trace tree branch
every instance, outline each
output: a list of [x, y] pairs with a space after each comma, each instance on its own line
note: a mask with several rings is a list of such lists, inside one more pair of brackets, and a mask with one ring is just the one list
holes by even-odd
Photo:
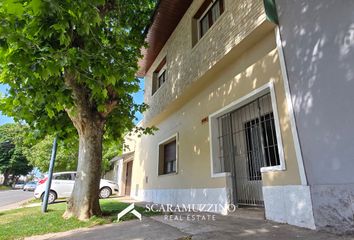
[[108, 12], [113, 11], [116, 6], [115, 1], [113, 0], [107, 0], [105, 4], [99, 7], [98, 6], [99, 13], [102, 19], [103, 18], [104, 18]]

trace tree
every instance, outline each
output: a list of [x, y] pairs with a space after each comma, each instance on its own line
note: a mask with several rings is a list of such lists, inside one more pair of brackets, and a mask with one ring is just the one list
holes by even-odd
[[23, 154], [20, 148], [18, 148], [13, 144], [10, 142], [2, 142], [4, 143], [0, 143], [0, 171], [4, 172], [4, 185], [6, 185], [7, 181], [6, 181], [9, 174], [11, 174], [13, 178], [13, 179], [21, 175], [27, 175], [32, 169], [33, 168], [29, 163], [26, 158]]
[[[62, 138], [79, 134], [79, 146], [77, 174], [72, 195], [68, 202], [64, 217], [74, 216], [80, 219], [87, 219], [94, 215], [101, 215], [98, 196], [102, 157], [102, 142], [104, 134], [115, 139], [120, 139], [123, 133], [132, 129], [135, 112], [146, 110], [146, 105], [134, 103], [131, 93], [136, 92], [139, 88], [135, 74], [138, 69], [137, 61], [141, 56], [140, 49], [144, 46], [145, 30], [149, 22], [155, 0], [84, 0], [80, 1], [64, 0], [5, 0], [0, 2], [0, 82], [8, 84], [10, 88], [8, 93], [1, 101], [0, 107], [3, 112], [17, 120], [23, 120], [42, 133], [57, 134]], [[151, 133], [152, 128], [139, 128], [144, 134]]]
[[[48, 171], [49, 167], [51, 151], [52, 151], [53, 140], [55, 136], [51, 135], [47, 135], [42, 139], [37, 139], [30, 141], [34, 144], [26, 149], [24, 153], [28, 160], [33, 166], [37, 168], [44, 173]], [[62, 139], [58, 144], [54, 169], [55, 172], [62, 171], [69, 171], [76, 170], [77, 166], [78, 149], [78, 145], [77, 138], [72, 138], [68, 139]]]
[[9, 175], [18, 176], [27, 174], [32, 168], [27, 159], [23, 153], [24, 148], [23, 141], [24, 134], [26, 130], [25, 126], [18, 124], [7, 124], [0, 126], [0, 170], [4, 175], [4, 185], [7, 185]]
[[[31, 165], [37, 168], [43, 173], [48, 172], [50, 160], [49, 162], [54, 136], [52, 135], [48, 135], [41, 139], [35, 139], [27, 138], [29, 146], [24, 149], [24, 154], [28, 160]], [[55, 163], [54, 170], [55, 172], [62, 171], [72, 171], [77, 169], [78, 145], [77, 136], [66, 139], [62, 139], [58, 143]], [[109, 161], [114, 157], [120, 154], [121, 145], [119, 141], [114, 141], [110, 139], [103, 142], [103, 148], [102, 161], [101, 168], [102, 176], [110, 167]]]

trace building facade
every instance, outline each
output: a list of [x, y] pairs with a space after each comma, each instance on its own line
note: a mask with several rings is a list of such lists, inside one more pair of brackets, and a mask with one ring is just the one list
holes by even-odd
[[299, 137], [308, 183], [310, 187], [315, 222], [317, 229], [327, 229], [341, 233], [354, 233], [354, 150], [352, 146], [354, 142], [354, 129], [352, 125], [354, 121], [354, 109], [351, 105], [354, 101], [354, 67], [354, 2], [342, 0], [336, 1], [323, 1], [319, 0], [309, 1], [288, 1], [276, 0], [285, 59]]
[[[310, 101], [304, 91], [312, 74], [305, 70], [312, 67], [297, 54], [303, 39], [293, 29], [297, 14], [291, 9], [296, 8], [301, 12], [306, 2], [280, 1], [275, 11], [274, 1], [250, 0], [239, 1], [233, 0], [200, 0], [188, 1], [160, 0], [147, 34], [148, 47], [144, 52], [140, 73], [145, 79], [145, 101], [150, 107], [144, 116], [143, 126], [155, 126], [159, 129], [153, 134], [136, 139], [131, 181], [130, 196], [140, 200], [166, 204], [214, 204], [264, 207], [267, 219], [313, 229], [325, 227], [326, 223], [321, 223], [322, 216], [329, 211], [319, 209], [341, 200], [341, 194], [324, 203], [321, 197], [330, 193], [334, 183], [352, 183], [354, 174], [323, 181], [329, 175], [320, 175], [321, 169], [313, 170], [322, 153], [318, 154], [311, 144], [319, 137], [321, 141], [327, 141], [325, 131], [317, 136], [316, 117], [306, 113], [306, 109], [298, 109], [294, 97], [302, 93], [304, 101]], [[347, 160], [338, 160], [339, 168], [348, 171], [350, 150], [346, 150], [344, 154], [349, 154]], [[343, 186], [339, 193], [351, 194], [353, 201], [353, 186]], [[339, 149], [327, 148], [331, 155], [321, 158], [328, 163]], [[308, 6], [308, 18], [316, 9], [315, 3]], [[306, 39], [309, 48], [316, 42], [316, 38]], [[323, 127], [331, 121], [332, 117], [326, 117], [326, 121], [318, 123]], [[348, 216], [348, 223], [353, 229], [353, 215]], [[324, 108], [320, 100], [317, 111], [321, 112]], [[348, 72], [346, 76], [352, 80], [353, 76]], [[345, 79], [339, 89], [345, 88]], [[330, 97], [315, 93], [323, 98]], [[308, 31], [316, 26], [310, 25]], [[348, 214], [353, 211], [342, 210]], [[322, 186], [327, 181], [330, 185]], [[350, 59], [344, 59], [345, 64]], [[353, 82], [347, 82], [351, 87]]]

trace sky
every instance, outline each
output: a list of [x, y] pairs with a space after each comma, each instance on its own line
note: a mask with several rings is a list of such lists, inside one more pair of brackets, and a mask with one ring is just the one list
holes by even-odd
[[[144, 96], [144, 81], [145, 80], [141, 79], [140, 84], [140, 91], [134, 94], [133, 93], [134, 100], [135, 102], [140, 104], [142, 103], [144, 99], [143, 94]], [[13, 122], [13, 119], [2, 114], [1, 110], [0, 112], [0, 125]], [[1, 94], [5, 94], [6, 90], [6, 86], [1, 84], [0, 85], [0, 92]], [[135, 116], [139, 119], [138, 120], [134, 122], [138, 123], [142, 118], [142, 114], [138, 114]]]
[[[2, 114], [1, 110], [0, 112], [0, 125], [2, 125], [6, 123], [10, 123], [13, 122], [13, 119], [6, 116]], [[1, 84], [0, 85], [0, 93], [3, 94], [6, 92], [6, 86]]]

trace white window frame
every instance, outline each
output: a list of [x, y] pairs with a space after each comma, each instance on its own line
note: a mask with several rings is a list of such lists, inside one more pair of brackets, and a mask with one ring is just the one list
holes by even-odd
[[[157, 175], [158, 177], [169, 176], [178, 174], [179, 156], [179, 136], [178, 132], [174, 134], [163, 140], [158, 143], [157, 152]], [[173, 139], [176, 139], [176, 171], [174, 172], [163, 174], [159, 174], [160, 160], [160, 146], [163, 145], [164, 145]]]
[[162, 87], [162, 86], [167, 80], [167, 64], [165, 63], [158, 73], [157, 76], [157, 80], [159, 85], [159, 79], [161, 75], [165, 72], [165, 82], [164, 82], [159, 86], [157, 90]]
[[199, 18], [197, 20], [197, 26], [198, 36], [198, 40], [202, 39], [209, 31], [215, 24], [218, 21], [225, 11], [225, 0], [224, 3], [224, 12], [220, 14], [220, 16], [218, 18], [213, 24], [205, 33], [202, 37], [201, 34], [201, 21], [211, 8], [214, 4], [215, 1], [212, 1], [212, 2]]
[[160, 77], [161, 76], [163, 72], [167, 70], [167, 64], [165, 63], [158, 73], [158, 75], [156, 76]]
[[209, 117], [210, 146], [211, 178], [229, 176], [232, 174], [229, 172], [214, 173], [214, 162], [219, 160], [219, 144], [218, 139], [219, 133], [218, 122], [218, 118], [229, 112], [231, 112], [244, 106], [262, 96], [270, 92], [272, 109], [274, 117], [275, 126], [279, 157], [280, 161], [280, 165], [265, 167], [263, 167], [260, 169], [262, 173], [276, 171], [282, 171], [286, 170], [285, 162], [284, 157], [284, 153], [279, 118], [276, 101], [276, 97], [273, 80], [270, 82], [254, 90], [248, 94], [231, 103], [219, 110], [213, 113]]

